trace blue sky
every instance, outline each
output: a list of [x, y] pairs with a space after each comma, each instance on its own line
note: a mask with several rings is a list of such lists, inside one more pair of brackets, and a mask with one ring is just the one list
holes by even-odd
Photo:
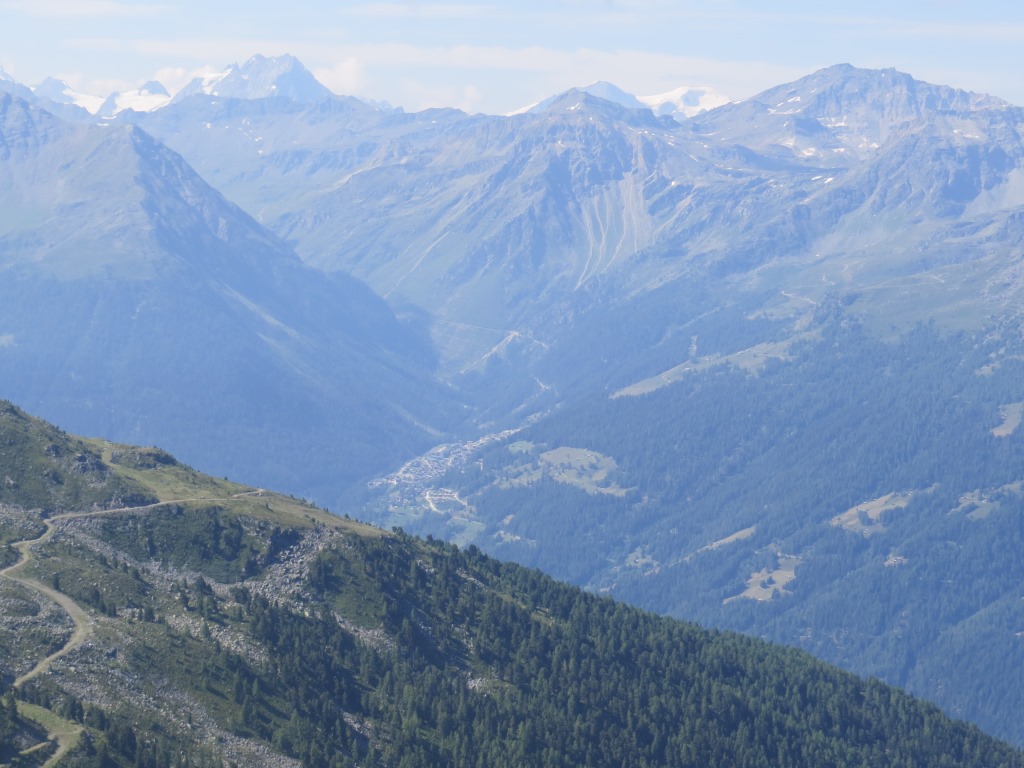
[[507, 112], [573, 86], [606, 79], [639, 96], [661, 93], [683, 85], [706, 85], [736, 100], [839, 62], [872, 68], [895, 67], [920, 79], [989, 93], [1024, 106], [1024, 3], [945, 0], [840, 3], [733, 0], [522, 0], [516, 3], [404, 2], [386, 3], [157, 0], [0, 0], [0, 65], [18, 80], [32, 86], [50, 74], [69, 81], [79, 90], [103, 96], [158, 78], [173, 91], [199, 72], [219, 71], [254, 54], [294, 54], [335, 92], [388, 101], [414, 111], [430, 106], [456, 106], [470, 111]]

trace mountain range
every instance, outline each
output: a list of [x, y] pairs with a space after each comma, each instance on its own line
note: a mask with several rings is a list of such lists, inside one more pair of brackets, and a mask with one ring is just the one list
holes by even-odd
[[[63, 105], [72, 104], [97, 117], [109, 118], [127, 109], [139, 112], [153, 111], [192, 95], [201, 94], [243, 99], [284, 98], [312, 105], [335, 95], [320, 82], [295, 57], [288, 55], [269, 57], [257, 54], [241, 65], [234, 63], [224, 70], [195, 77], [172, 95], [161, 82], [151, 81], [130, 92], [115, 92], [104, 97], [78, 92], [65, 82], [50, 77], [34, 87], [22, 85], [0, 68], [0, 89], [9, 90], [17, 89], [21, 97], [47, 104]], [[682, 86], [666, 93], [638, 97], [623, 91], [612, 84], [599, 81], [583, 88], [595, 95], [631, 108], [649, 108], [658, 114], [690, 117], [729, 102], [728, 99], [707, 86]], [[542, 102], [517, 111], [524, 112], [541, 107]], [[379, 107], [385, 102], [375, 102]]]
[[[1013, 242], [1017, 226], [1020, 111], [994, 99], [914, 81], [903, 74], [836, 67], [735, 105], [726, 105], [682, 123], [574, 90], [555, 98], [541, 110], [506, 118], [438, 110], [411, 115], [382, 113], [350, 99], [299, 108], [296, 102], [262, 101], [257, 109], [232, 100], [195, 98], [131, 119], [178, 151], [213, 184], [285, 239], [314, 267], [356, 275], [393, 303], [409, 302], [434, 314], [434, 341], [455, 372], [474, 366], [511, 336], [532, 357], [552, 343], [559, 318], [611, 300], [643, 296], [666, 283], [742, 275], [758, 269], [756, 287], [779, 303], [790, 288], [810, 286], [783, 311], [796, 316], [829, 290], [857, 289], [865, 312], [886, 297], [875, 284], [926, 293], [976, 280], [991, 282], [986, 292], [924, 299], [929, 306], [982, 300], [982, 317], [992, 315], [991, 299], [1013, 305], [1015, 294], [1000, 295], [1001, 274], [1015, 265], [983, 262], [993, 249], [991, 233], [1008, 229], [1001, 242]], [[939, 282], [918, 255], [922, 247], [953, 276]]]
[[747, 99], [691, 115], [664, 114], [604, 83], [572, 90], [511, 116], [470, 115], [451, 109], [410, 114], [322, 91], [295, 60], [257, 58], [185, 90], [152, 112], [121, 111], [101, 125], [76, 107], [44, 111], [39, 94], [6, 81], [0, 134], [3, 266], [9, 279], [0, 316], [4, 395], [78, 432], [166, 446], [192, 464], [308, 497], [370, 520], [475, 546], [653, 610], [802, 647], [827, 660], [907, 688], [1003, 737], [1024, 745], [1020, 538], [1022, 505], [1021, 243], [1024, 239], [1023, 111], [996, 98], [923, 82], [899, 72], [837, 65]]

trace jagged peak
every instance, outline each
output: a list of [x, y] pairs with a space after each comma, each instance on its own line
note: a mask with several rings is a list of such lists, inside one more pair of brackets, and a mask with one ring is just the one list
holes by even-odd
[[917, 80], [911, 75], [894, 68], [874, 69], [859, 68], [845, 62], [824, 68], [795, 81], [769, 89], [754, 97], [750, 101], [768, 103], [784, 95], [798, 96], [810, 103], [825, 105], [831, 100], [835, 104], [853, 99], [901, 97], [908, 104], [912, 102], [923, 108], [958, 111], [970, 111], [1008, 106], [1007, 102], [992, 96]]
[[289, 54], [273, 57], [256, 54], [241, 65], [233, 64], [226, 68], [222, 73], [195, 78], [174, 97], [173, 102], [195, 95], [203, 95], [242, 99], [256, 99], [280, 97], [306, 104], [318, 103], [334, 96], [297, 58]]
[[566, 98], [578, 94], [583, 94], [609, 102], [630, 110], [650, 110], [657, 116], [668, 116], [682, 118], [687, 118], [728, 103], [729, 99], [707, 86], [681, 86], [668, 92], [647, 96], [636, 96], [607, 81], [598, 80], [585, 86], [575, 87], [534, 104], [509, 114], [539, 113], [546, 112]]
[[614, 84], [599, 80], [588, 85], [574, 87], [549, 97], [541, 101], [510, 113], [508, 115], [528, 114], [535, 114], [564, 109], [563, 102], [581, 96], [598, 99], [631, 109], [647, 109], [635, 96], [626, 92]]
[[65, 81], [52, 77], [48, 77], [32, 89], [35, 96], [39, 99], [57, 104], [77, 106], [93, 114], [97, 113], [104, 102], [104, 98], [78, 92]]

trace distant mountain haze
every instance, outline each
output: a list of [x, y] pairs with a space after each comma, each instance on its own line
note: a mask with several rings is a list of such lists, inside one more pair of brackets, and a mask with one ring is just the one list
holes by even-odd
[[[79, 430], [170, 445], [219, 472], [239, 475], [264, 471], [287, 487], [312, 489], [328, 477], [331, 488], [390, 464], [395, 456], [437, 438], [430, 423], [447, 409], [452, 396], [429, 376], [432, 354], [362, 283], [341, 275], [328, 277], [303, 265], [288, 247], [202, 181], [180, 157], [136, 127], [70, 125], [11, 96], [0, 96], [0, 189], [4, 218], [0, 231], [4, 293], [0, 308], [0, 359], [6, 392]], [[320, 433], [309, 442], [298, 433]]]
[[603, 82], [569, 90], [511, 116], [471, 115], [449, 108], [411, 114], [328, 92], [293, 57], [255, 58], [197, 82], [148, 111], [125, 109], [97, 122], [62, 88], [0, 83], [0, 261], [0, 368], [7, 396], [75, 431], [162, 445], [205, 469], [278, 486], [383, 524], [468, 544], [648, 608], [802, 647], [834, 663], [903, 686], [1017, 744], [1024, 744], [1024, 602], [1020, 531], [1024, 512], [1023, 373], [1024, 111], [996, 98], [923, 82], [898, 71], [832, 66], [735, 104], [699, 89], [640, 99]]

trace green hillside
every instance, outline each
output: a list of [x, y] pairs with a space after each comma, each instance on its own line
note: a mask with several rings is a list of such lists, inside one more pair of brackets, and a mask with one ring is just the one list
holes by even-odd
[[[274, 493], [203, 476], [161, 451], [72, 439], [6, 404], [0, 413], [0, 475], [43, 478], [28, 496], [25, 482], [0, 499], [8, 562], [0, 580], [0, 675], [6, 688], [15, 687], [20, 715], [0, 707], [0, 757], [13, 765], [41, 765], [54, 754], [61, 766], [707, 766], [1024, 766], [1023, 754], [888, 686], [838, 671], [798, 651], [657, 616], [557, 583], [539, 572], [492, 560], [479, 551], [370, 528]], [[88, 459], [97, 481], [72, 494], [57, 446], [73, 446]]]

